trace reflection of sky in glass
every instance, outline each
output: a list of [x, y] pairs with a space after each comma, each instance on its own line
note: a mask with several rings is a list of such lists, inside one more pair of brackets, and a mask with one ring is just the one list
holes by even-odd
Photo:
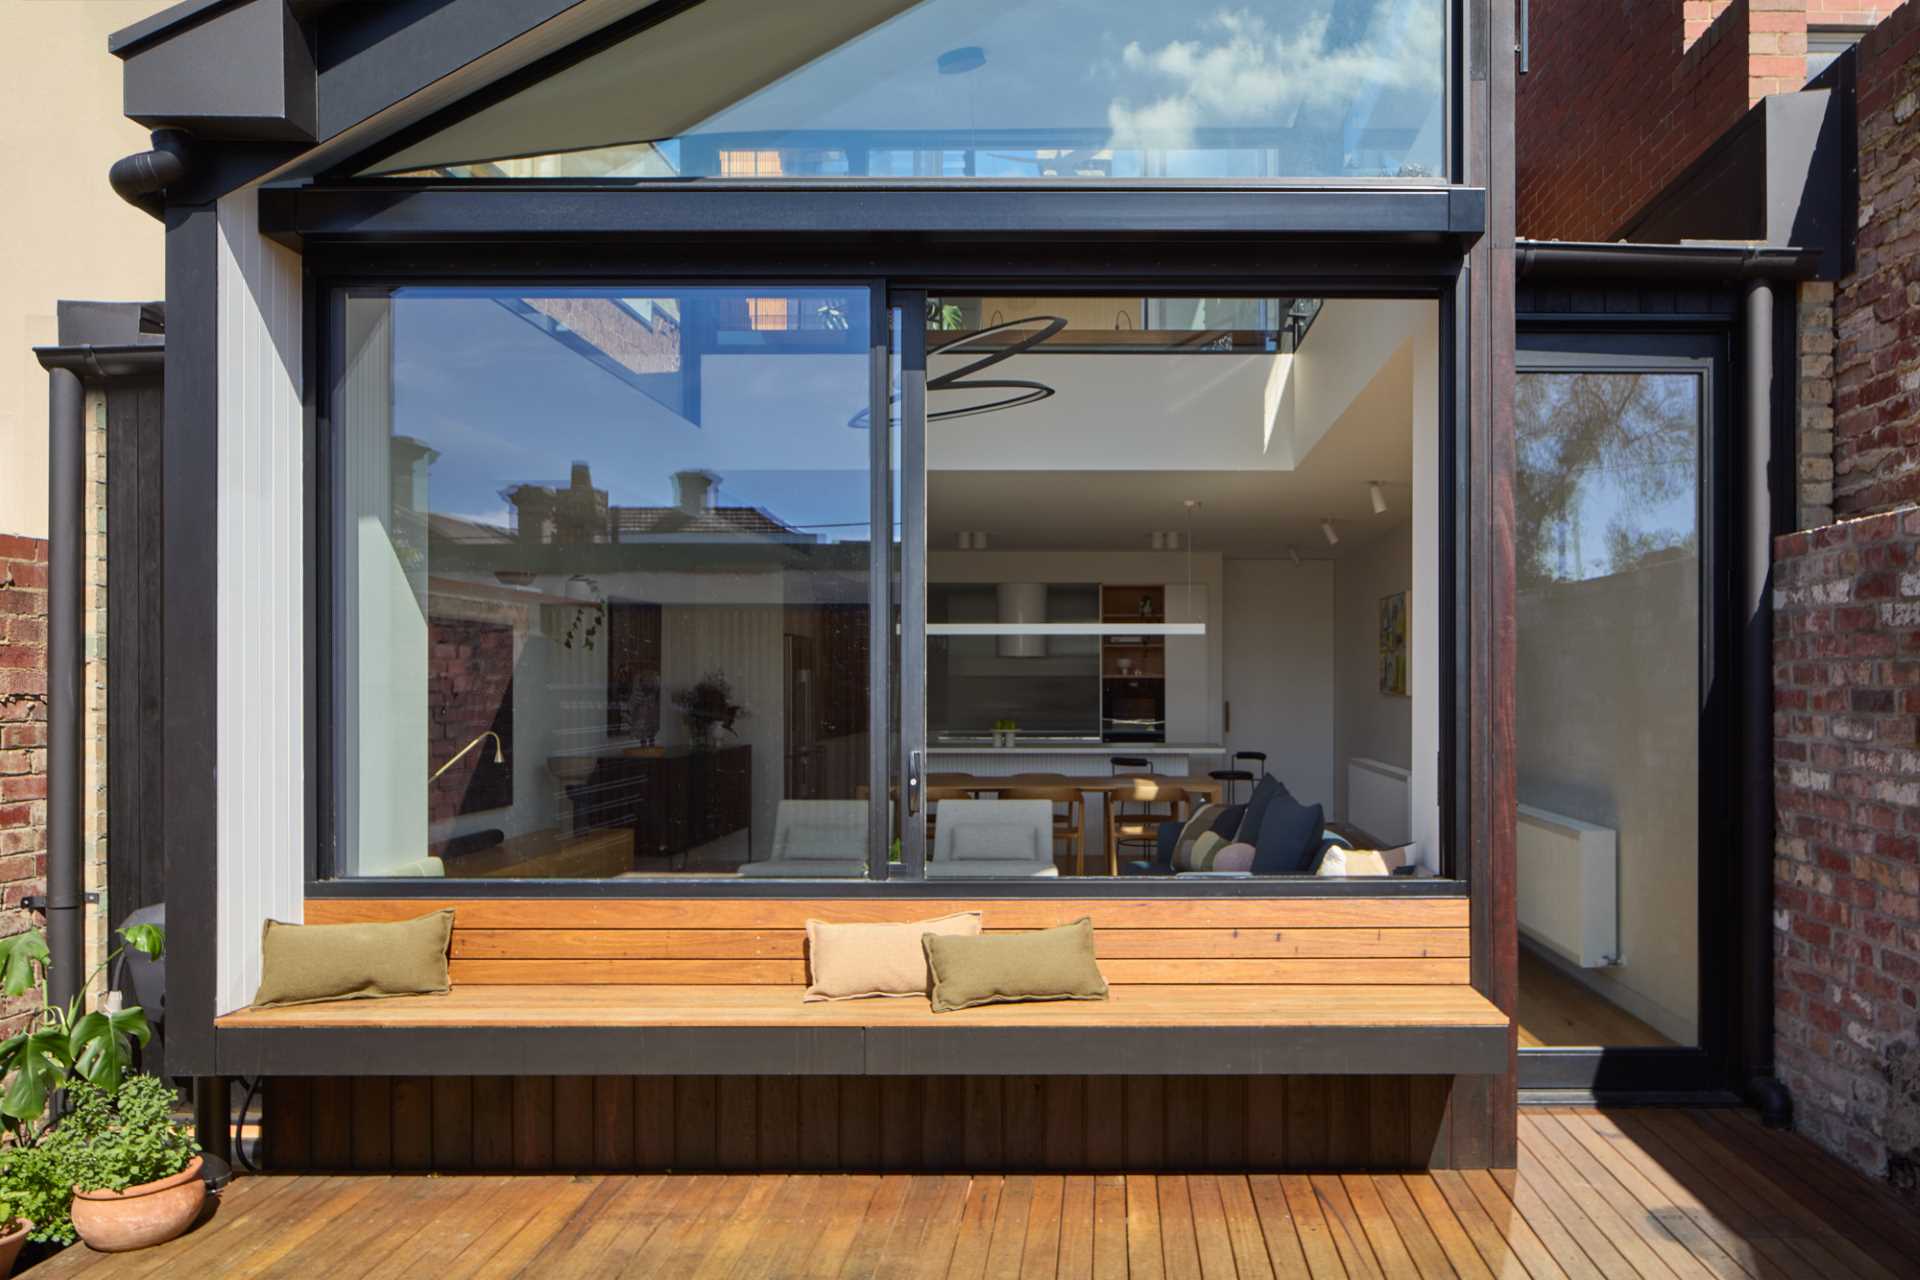
[[402, 290], [394, 299], [394, 434], [415, 438], [438, 452], [428, 474], [431, 510], [507, 527], [512, 519], [503, 491], [523, 482], [565, 487], [574, 461], [589, 463], [593, 482], [615, 507], [665, 507], [674, 503], [672, 473], [700, 468], [721, 476], [714, 505], [761, 507], [781, 522], [826, 541], [867, 540], [869, 433], [848, 429], [848, 419], [866, 405], [868, 369], [865, 310], [850, 317], [851, 336], [843, 351], [769, 354], [759, 351], [705, 356], [698, 424], [529, 324], [484, 292], [414, 295]]
[[[1443, 165], [1444, 8], [1437, 0], [1252, 0], [1207, 5], [1165, 0], [930, 0], [906, 6], [817, 57], [787, 66], [742, 35], [740, 57], [772, 78], [733, 101], [657, 101], [617, 73], [621, 58], [637, 62], [682, 27], [684, 40], [724, 9], [711, 3], [589, 59], [547, 145], [551, 152], [581, 152], [578, 176], [917, 176], [1178, 178], [1438, 175]], [[448, 164], [526, 153], [525, 143], [487, 151], [485, 131], [455, 127], [444, 151], [431, 140], [408, 153], [416, 162]], [[735, 5], [742, 32], [752, 31], [753, 5]], [[772, 168], [751, 156], [759, 150], [780, 153]], [[713, 56], [711, 33], [693, 46]]]
[[1699, 377], [1691, 374], [1535, 373], [1521, 374], [1517, 419], [1522, 572], [1560, 581], [1579, 581], [1627, 571], [1639, 560], [1698, 554]]

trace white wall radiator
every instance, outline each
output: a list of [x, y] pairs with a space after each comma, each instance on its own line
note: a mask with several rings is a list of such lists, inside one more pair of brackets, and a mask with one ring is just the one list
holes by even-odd
[[1355, 756], [1348, 761], [1347, 820], [1391, 848], [1406, 844], [1411, 840], [1409, 770], [1372, 759]]
[[1518, 921], [1520, 934], [1581, 968], [1599, 968], [1620, 963], [1617, 831], [1523, 804], [1518, 806], [1517, 837]]

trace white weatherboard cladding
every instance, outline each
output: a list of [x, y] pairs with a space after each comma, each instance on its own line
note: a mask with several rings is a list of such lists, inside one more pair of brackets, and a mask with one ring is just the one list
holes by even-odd
[[[218, 205], [218, 445], [217, 866], [217, 1001], [222, 1014], [249, 1003], [259, 981], [259, 939], [263, 919], [301, 920], [304, 864], [304, 641], [302, 331], [300, 257], [259, 235], [256, 190], [246, 189], [221, 198]], [[174, 903], [172, 927], [193, 927], [188, 904]]]

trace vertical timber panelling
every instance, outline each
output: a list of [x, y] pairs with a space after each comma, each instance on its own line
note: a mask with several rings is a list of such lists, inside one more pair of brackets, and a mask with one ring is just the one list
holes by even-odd
[[217, 541], [216, 856], [218, 899], [216, 949], [218, 1011], [244, 1008], [259, 985], [259, 935], [264, 919], [301, 920], [305, 850], [304, 511], [303, 307], [301, 259], [258, 232], [258, 191], [248, 187], [218, 200], [217, 317], [218, 383]]
[[[1466, 549], [1467, 652], [1468, 719], [1465, 870], [1471, 886], [1473, 982], [1496, 1006], [1512, 1015], [1517, 1005], [1517, 942], [1514, 834], [1515, 818], [1513, 665], [1515, 658], [1514, 517], [1514, 307], [1515, 173], [1513, 156], [1516, 61], [1514, 6], [1486, 0], [1467, 0], [1463, 48], [1461, 181], [1487, 191], [1487, 232], [1470, 250], [1460, 282], [1465, 292], [1464, 371], [1467, 399], [1463, 455], [1470, 461], [1461, 523]], [[1463, 1167], [1513, 1167], [1517, 1159], [1517, 1032], [1510, 1030], [1509, 1070], [1498, 1077], [1463, 1077], [1455, 1084], [1450, 1109], [1449, 1158]]]
[[538, 1171], [707, 1170], [1168, 1172], [1405, 1170], [1451, 1166], [1450, 1081], [1444, 1077], [1341, 1076], [1037, 1077], [734, 1077], [440, 1077], [274, 1078], [267, 1081], [262, 1122], [267, 1166], [278, 1171]]

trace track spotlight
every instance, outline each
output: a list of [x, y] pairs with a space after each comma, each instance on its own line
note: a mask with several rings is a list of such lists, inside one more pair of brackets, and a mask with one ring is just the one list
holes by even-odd
[[1288, 551], [1289, 558], [1295, 567], [1299, 567], [1302, 562], [1297, 547], [1289, 546]]
[[1377, 515], [1387, 514], [1388, 507], [1380, 482], [1369, 482], [1369, 491], [1373, 512]]
[[1329, 546], [1337, 545], [1339, 541], [1338, 533], [1331, 518], [1325, 518], [1321, 523], [1320, 527]]

